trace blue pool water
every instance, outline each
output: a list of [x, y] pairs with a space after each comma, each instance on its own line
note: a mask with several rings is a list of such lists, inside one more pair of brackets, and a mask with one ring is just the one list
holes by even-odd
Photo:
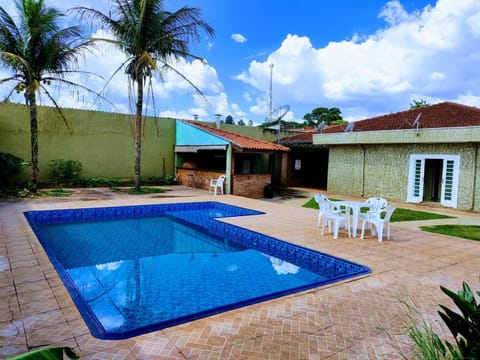
[[121, 339], [160, 329], [217, 313], [370, 272], [367, 267], [298, 246], [261, 234], [215, 220], [217, 218], [233, 216], [262, 215], [258, 211], [212, 202], [63, 210], [31, 211], [24, 214], [45, 249], [94, 336], [105, 339]]

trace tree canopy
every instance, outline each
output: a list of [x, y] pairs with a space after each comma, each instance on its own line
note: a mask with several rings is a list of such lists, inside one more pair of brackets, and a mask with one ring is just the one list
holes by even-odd
[[68, 126], [65, 118], [57, 103], [48, 90], [51, 82], [90, 90], [78, 84], [66, 79], [66, 75], [78, 71], [74, 70], [78, 64], [78, 58], [89, 45], [91, 41], [83, 39], [79, 26], [73, 26], [62, 28], [64, 14], [54, 8], [46, 6], [43, 0], [16, 0], [17, 16], [13, 17], [0, 6], [0, 62], [12, 75], [0, 80], [0, 84], [12, 81], [13, 87], [7, 96], [7, 100], [14, 92], [24, 93], [26, 104], [29, 108], [30, 122], [31, 162], [31, 170], [30, 191], [36, 194], [38, 182], [38, 139], [37, 98], [41, 92], [45, 94], [53, 103]]
[[323, 107], [318, 107], [313, 109], [310, 113], [305, 114], [303, 118], [305, 120], [304, 124], [308, 126], [317, 126], [323, 122], [327, 125], [332, 125], [341, 124], [345, 122], [342, 117], [340, 109], [335, 107], [331, 108]]
[[412, 100], [412, 102], [410, 104], [410, 109], [416, 109], [430, 106], [432, 104], [430, 104], [424, 99], [420, 99], [422, 100]]
[[134, 177], [135, 188], [139, 189], [141, 180], [141, 156], [142, 118], [144, 95], [144, 88], [147, 84], [153, 97], [152, 76], [155, 71], [162, 80], [168, 71], [173, 71], [181, 77], [202, 95], [200, 89], [174, 67], [175, 61], [186, 58], [201, 59], [190, 52], [189, 43], [199, 41], [201, 37], [200, 31], [204, 31], [209, 36], [214, 36], [214, 29], [201, 19], [201, 9], [185, 6], [174, 12], [166, 11], [163, 0], [113, 0], [112, 5], [112, 10], [108, 15], [92, 8], [84, 7], [79, 7], [72, 9], [83, 18], [89, 19], [107, 29], [113, 34], [113, 39], [98, 39], [115, 45], [127, 55], [127, 59], [114, 73], [115, 76], [122, 67], [130, 82], [130, 86], [136, 90], [135, 139], [135, 154]]
[[232, 125], [234, 124], [234, 121], [232, 115], [227, 115], [225, 119], [225, 124], [229, 124]]

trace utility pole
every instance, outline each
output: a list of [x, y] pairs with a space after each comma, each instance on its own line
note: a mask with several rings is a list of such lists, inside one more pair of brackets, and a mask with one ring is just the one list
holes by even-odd
[[267, 97], [267, 102], [266, 115], [265, 122], [269, 122], [273, 120], [273, 112], [272, 93], [272, 89], [273, 69], [274, 65], [275, 64], [271, 63], [269, 64], [270, 70], [270, 76], [269, 87]]

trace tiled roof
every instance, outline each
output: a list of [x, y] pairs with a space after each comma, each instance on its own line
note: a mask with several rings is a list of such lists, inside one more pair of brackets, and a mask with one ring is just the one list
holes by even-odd
[[182, 120], [185, 122], [216, 136], [220, 137], [232, 143], [235, 147], [241, 151], [250, 151], [273, 152], [287, 152], [291, 150], [287, 147], [270, 142], [249, 137], [236, 133], [219, 129], [199, 123], [194, 121], [188, 120]]
[[290, 136], [280, 139], [281, 144], [291, 144], [298, 143], [296, 144], [308, 143], [312, 143], [313, 138], [313, 134], [317, 133], [315, 129], [312, 131], [304, 132]]
[[321, 131], [318, 131], [316, 127], [310, 128], [305, 129], [303, 132], [290, 136], [286, 137], [284, 137], [279, 141], [283, 144], [291, 145], [296, 144], [311, 144], [313, 140], [313, 135], [322, 133], [326, 129], [330, 127], [336, 127], [331, 125], [326, 127]]
[[[418, 125], [418, 129], [439, 128], [450, 128], [459, 127], [480, 126], [480, 109], [475, 107], [468, 106], [450, 102], [444, 102], [424, 107], [380, 116], [354, 122], [353, 132], [366, 131], [380, 131], [406, 129], [416, 129], [415, 121], [420, 114]], [[328, 127], [323, 130], [323, 133], [332, 133], [343, 132], [347, 125], [339, 125], [332, 127]]]

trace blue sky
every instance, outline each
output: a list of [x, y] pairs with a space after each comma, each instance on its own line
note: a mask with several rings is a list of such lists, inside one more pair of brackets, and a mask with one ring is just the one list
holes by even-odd
[[[191, 45], [192, 52], [204, 58], [206, 62], [190, 61], [174, 65], [201, 89], [207, 98], [207, 102], [182, 80], [170, 72], [164, 83], [155, 78], [153, 85], [157, 115], [182, 118], [193, 118], [193, 114], [198, 114], [201, 121], [214, 121], [215, 114], [232, 115], [235, 121], [242, 119], [259, 124], [266, 120], [270, 65], [273, 64], [272, 106], [276, 109], [289, 104], [290, 110], [284, 119], [301, 121], [304, 114], [316, 107], [338, 107], [346, 120], [352, 121], [407, 109], [413, 100], [425, 100], [430, 103], [452, 101], [480, 107], [480, 4], [479, 0], [446, 0], [432, 1], [416, 0], [394, 1], [320, 1], [254, 0], [234, 1], [200, 0], [180, 1], [166, 0], [166, 9], [173, 10], [185, 5], [202, 8], [204, 20], [215, 28], [216, 36]], [[64, 107], [85, 108], [130, 113], [127, 81], [122, 72], [111, 81], [106, 95], [115, 105], [93, 103], [90, 95], [80, 93], [80, 99], [67, 91], [58, 92], [57, 98]], [[123, 59], [122, 54], [113, 49], [104, 46], [80, 64], [80, 69], [96, 72], [107, 78]], [[49, 5], [64, 9], [79, 5], [94, 7], [108, 13], [109, 1], [45, 0]], [[75, 78], [96, 90], [100, 90], [105, 82], [94, 78], [87, 79]], [[12, 0], [0, 0], [0, 5], [9, 10], [13, 9]], [[6, 93], [6, 85], [1, 85], [0, 95]], [[0, 69], [0, 77], [6, 74]], [[98, 31], [95, 35], [106, 35]], [[43, 103], [49, 104], [44, 96]]]

